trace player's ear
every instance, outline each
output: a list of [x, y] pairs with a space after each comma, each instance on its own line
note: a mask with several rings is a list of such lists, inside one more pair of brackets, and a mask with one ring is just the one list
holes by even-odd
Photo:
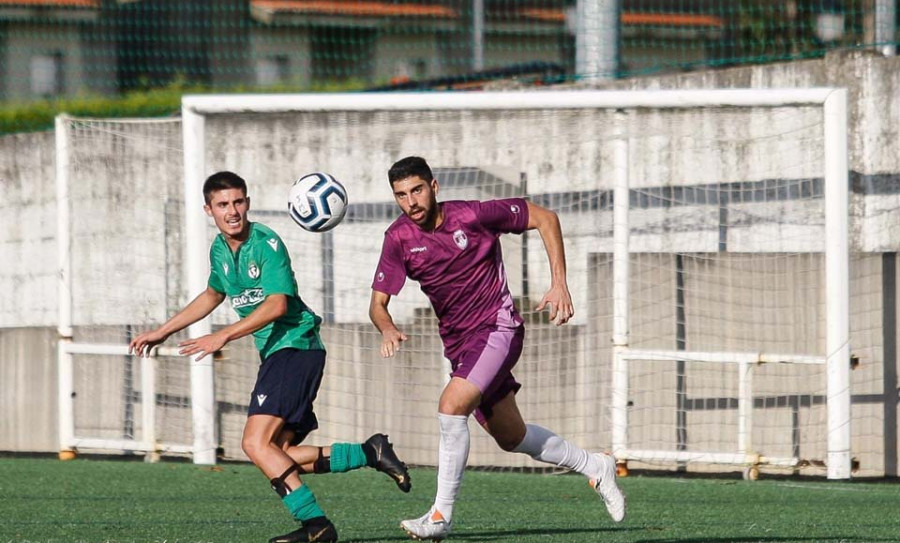
[[431, 182], [431, 186], [434, 193], [437, 194], [439, 190], [439, 185], [437, 179], [433, 179]]
[[203, 209], [207, 215], [211, 217], [213, 216], [211, 207], [209, 204], [205, 204]]

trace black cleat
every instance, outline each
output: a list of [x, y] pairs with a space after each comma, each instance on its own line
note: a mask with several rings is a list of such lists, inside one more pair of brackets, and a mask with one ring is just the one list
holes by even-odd
[[409, 492], [411, 488], [411, 482], [407, 467], [397, 456], [393, 449], [392, 445], [388, 440], [388, 436], [380, 433], [371, 436], [363, 445], [364, 452], [366, 453], [369, 466], [373, 467], [377, 470], [385, 473], [392, 478], [400, 489], [404, 492]]
[[298, 529], [289, 533], [271, 538], [268, 543], [332, 543], [338, 541], [338, 535], [335, 527], [326, 517], [318, 517], [306, 522]]

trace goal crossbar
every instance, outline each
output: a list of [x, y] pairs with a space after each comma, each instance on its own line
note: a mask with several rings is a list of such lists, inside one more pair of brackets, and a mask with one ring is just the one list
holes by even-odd
[[[825, 283], [826, 328], [825, 356], [794, 354], [637, 350], [630, 345], [628, 280], [629, 274], [629, 143], [625, 136], [613, 142], [616, 177], [613, 204], [613, 360], [611, 409], [613, 451], [626, 458], [641, 455], [670, 457], [671, 452], [628, 449], [628, 365], [633, 360], [682, 360], [735, 363], [744, 368], [766, 363], [825, 364], [827, 417], [827, 477], [834, 479], [850, 478], [849, 285], [847, 110], [847, 89], [838, 88], [765, 89], [605, 91], [580, 90], [574, 91], [296, 94], [262, 95], [188, 95], [182, 99], [182, 127], [184, 170], [184, 285], [189, 292], [201, 292], [206, 286], [207, 223], [202, 212], [202, 182], [209, 173], [205, 159], [205, 116], [220, 114], [334, 111], [393, 111], [634, 109], [821, 107], [824, 119]], [[196, 463], [211, 464], [216, 462], [215, 409], [212, 360], [190, 361], [193, 444], [189, 447], [148, 442], [108, 443], [74, 437], [71, 404], [71, 355], [76, 354], [124, 354], [120, 345], [77, 345], [72, 343], [70, 249], [68, 243], [59, 243], [60, 436], [63, 447], [78, 440], [81, 447], [90, 444], [192, 452]], [[57, 199], [60, 240], [68, 239], [65, 227], [70, 220], [66, 174], [69, 165], [63, 116], [57, 120]], [[674, 452], [676, 461], [702, 461], [716, 463], [745, 463], [759, 455], [740, 449], [732, 453]], [[188, 332], [195, 336], [210, 332], [211, 324], [208, 318], [194, 325]], [[147, 359], [145, 390], [152, 390], [152, 359]], [[794, 465], [796, 458], [770, 458], [769, 465]], [[750, 397], [749, 378], [740, 385], [742, 399]], [[145, 414], [144, 427], [152, 429], [151, 414]], [[749, 424], [739, 430], [739, 436], [749, 436]], [[159, 355], [174, 354], [160, 349]]]
[[[195, 211], [202, 206], [201, 186], [207, 171], [204, 155], [206, 115], [232, 113], [271, 113], [323, 111], [412, 111], [564, 109], [594, 108], [615, 109], [637, 108], [764, 107], [810, 106], [823, 108], [824, 142], [826, 309], [826, 354], [823, 358], [800, 356], [789, 361], [796, 363], [825, 363], [827, 376], [827, 478], [846, 480], [850, 475], [849, 296], [847, 102], [846, 88], [818, 88], [612, 91], [583, 90], [554, 92], [543, 91], [460, 93], [392, 93], [265, 95], [188, 95], [182, 99], [182, 126], [184, 141], [184, 170], [187, 288], [199, 292], [205, 287], [205, 255], [207, 240], [205, 218]], [[616, 181], [614, 204], [614, 320], [613, 343], [615, 352], [612, 385], [612, 427], [614, 452], [625, 453], [627, 438], [627, 414], [628, 358], [643, 355], [629, 350], [628, 237], [628, 143], [625, 137], [615, 143]], [[213, 426], [212, 366], [191, 366], [195, 410], [195, 425]], [[213, 451], [210, 434], [194, 439], [197, 450]], [[204, 323], [191, 333], [204, 333], [210, 324]], [[746, 364], [764, 361], [749, 357], [738, 361]], [[731, 457], [746, 458], [742, 453]], [[792, 462], [781, 458], [777, 463]]]

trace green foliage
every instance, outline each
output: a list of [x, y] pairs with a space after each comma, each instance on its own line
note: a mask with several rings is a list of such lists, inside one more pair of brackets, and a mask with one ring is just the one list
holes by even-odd
[[264, 88], [240, 86], [225, 90], [185, 85], [181, 80], [165, 88], [129, 92], [119, 97], [86, 96], [66, 99], [0, 103], [0, 134], [48, 130], [53, 128], [54, 117], [61, 113], [77, 116], [107, 118], [161, 117], [179, 115], [182, 95], [187, 94], [222, 93], [236, 93], [343, 92], [361, 90], [365, 86], [362, 80], [351, 79], [347, 80], [322, 82], [308, 87], [284, 85]]
[[[864, 542], [897, 540], [896, 513], [900, 500], [896, 482], [833, 482], [822, 479], [766, 479], [747, 483], [732, 475], [721, 478], [631, 476], [620, 481], [629, 498], [628, 519], [616, 525], [608, 517], [601, 502], [581, 476], [468, 471], [454, 519], [453, 540], [520, 543], [564, 541], [616, 543], [761, 541], [770, 542]], [[254, 466], [244, 463], [205, 467], [184, 463], [147, 464], [139, 461], [77, 460], [62, 463], [54, 459], [0, 458], [0, 533], [3, 541], [160, 542], [258, 542], [293, 529], [293, 522], [264, 477]], [[349, 473], [303, 477], [338, 528], [342, 541], [408, 541], [397, 525], [401, 519], [420, 515], [431, 505], [435, 490], [435, 470], [412, 469], [413, 491], [403, 495], [385, 475], [366, 468]]]

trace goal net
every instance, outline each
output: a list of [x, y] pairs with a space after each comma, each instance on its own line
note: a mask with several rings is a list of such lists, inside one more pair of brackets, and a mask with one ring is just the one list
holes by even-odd
[[[379, 357], [380, 336], [367, 319], [370, 288], [385, 229], [399, 214], [385, 174], [393, 162], [407, 155], [424, 156], [433, 167], [440, 186], [439, 200], [525, 197], [560, 214], [576, 318], [559, 328], [533, 310], [551, 283], [546, 254], [537, 232], [501, 237], [510, 288], [527, 323], [526, 346], [514, 373], [523, 386], [517, 401], [526, 420], [547, 427], [587, 449], [612, 451], [632, 469], [814, 469], [833, 477], [849, 477], [850, 460], [877, 454], [863, 430], [850, 434], [850, 329], [854, 355], [880, 350], [880, 254], [848, 254], [847, 213], [845, 122], [828, 116], [825, 100], [843, 92], [815, 89], [804, 91], [584, 92], [188, 97], [180, 120], [164, 126], [183, 133], [185, 190], [180, 176], [182, 141], [157, 132], [151, 145], [139, 141], [142, 124], [82, 122], [85, 131], [73, 139], [85, 154], [71, 161], [72, 170], [106, 189], [89, 193], [110, 209], [110, 217], [92, 211], [91, 223], [105, 226], [113, 244], [73, 232], [73, 245], [81, 240], [110, 258], [91, 273], [74, 273], [74, 302], [109, 309], [109, 321], [90, 313], [94, 340], [127, 342], [131, 334], [159, 323], [205, 286], [208, 244], [216, 230], [202, 212], [201, 180], [216, 170], [234, 170], [250, 183], [251, 218], [275, 228], [289, 247], [301, 296], [322, 318], [329, 363], [315, 408], [321, 423], [309, 442], [360, 441], [375, 432], [388, 432], [407, 464], [434, 465], [438, 453], [437, 401], [448, 371], [430, 304], [412, 280], [390, 303], [391, 314], [410, 339], [393, 359]], [[229, 345], [205, 373], [183, 358], [157, 358], [156, 435], [173, 434], [190, 444], [191, 407], [207, 411], [213, 443], [191, 445], [241, 459], [240, 436], [259, 360], [249, 340]], [[305, 232], [293, 224], [285, 210], [289, 184], [310, 171], [328, 171], [347, 187], [351, 203], [342, 225], [324, 235]], [[526, 457], [502, 452], [473, 422], [470, 465], [503, 468], [546, 468]], [[853, 429], [877, 426], [877, 410], [864, 405], [854, 410]], [[107, 156], [95, 151], [106, 132], [123, 134]], [[225, 305], [212, 315], [212, 328], [234, 321]], [[195, 393], [209, 389], [206, 408]], [[75, 428], [88, 415], [75, 409]], [[126, 364], [118, 354], [109, 364]]]
[[80, 119], [62, 116], [57, 119], [57, 196], [60, 281], [59, 409], [61, 450], [93, 450], [134, 452], [153, 455], [162, 452], [186, 454], [192, 452], [191, 401], [187, 366], [175, 354], [174, 349], [160, 349], [153, 358], [141, 359], [128, 355], [127, 346], [134, 334], [160, 323], [186, 302], [182, 273], [183, 176], [181, 123], [179, 119], [149, 120]]

